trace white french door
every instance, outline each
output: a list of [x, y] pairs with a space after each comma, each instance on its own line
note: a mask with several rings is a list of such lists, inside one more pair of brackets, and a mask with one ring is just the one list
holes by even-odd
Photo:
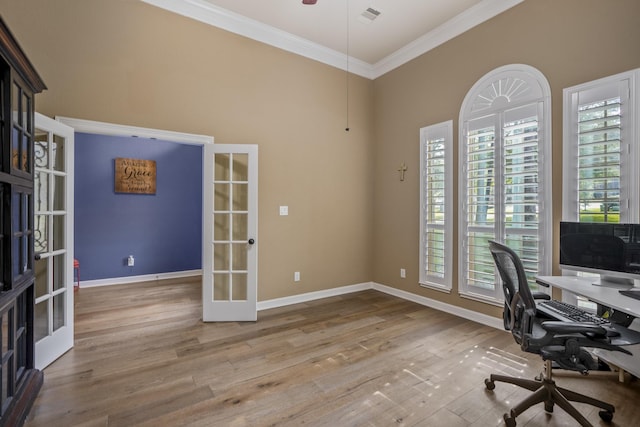
[[257, 301], [257, 159], [258, 149], [257, 145], [247, 145], [205, 144], [204, 149], [204, 193], [203, 208], [204, 212], [203, 265], [203, 321], [255, 321], [257, 317], [256, 305]]
[[35, 113], [34, 180], [34, 249], [36, 254], [35, 271], [35, 364], [37, 369], [42, 369], [73, 347], [74, 334], [73, 311], [73, 177], [69, 172], [73, 171], [74, 133], [73, 128], [40, 114]]

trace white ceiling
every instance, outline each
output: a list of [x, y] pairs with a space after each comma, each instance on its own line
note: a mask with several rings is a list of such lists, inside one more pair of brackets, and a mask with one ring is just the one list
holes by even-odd
[[[301, 0], [141, 0], [148, 3], [241, 35], [246, 36], [369, 78], [376, 78], [473, 27], [525, 0], [317, 0], [316, 5], [303, 5]], [[370, 7], [381, 13], [373, 22], [361, 16]]]

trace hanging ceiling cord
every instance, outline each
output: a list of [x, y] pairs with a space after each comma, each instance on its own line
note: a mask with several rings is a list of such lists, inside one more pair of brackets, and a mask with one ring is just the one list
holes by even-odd
[[347, 22], [346, 23], [346, 80], [346, 126], [345, 131], [350, 131], [349, 124], [349, 46], [350, 42], [349, 19], [350, 19], [349, 14], [349, 0], [347, 0], [346, 3], [347, 12], [346, 15]]

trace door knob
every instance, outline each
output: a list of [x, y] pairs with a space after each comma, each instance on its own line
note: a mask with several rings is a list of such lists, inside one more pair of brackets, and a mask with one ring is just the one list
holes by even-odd
[[251, 237], [248, 241], [249, 246], [250, 245], [253, 245], [255, 242], [256, 241], [252, 238]]

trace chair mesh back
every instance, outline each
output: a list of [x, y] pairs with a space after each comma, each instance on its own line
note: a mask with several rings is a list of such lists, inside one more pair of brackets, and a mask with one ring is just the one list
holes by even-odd
[[[520, 329], [520, 322], [523, 310], [530, 309], [535, 313], [535, 304], [534, 299], [528, 285], [524, 267], [520, 259], [516, 253], [508, 247], [500, 243], [493, 241], [489, 241], [489, 248], [492, 254], [502, 282], [505, 300], [505, 310], [504, 315], [505, 329], [516, 331]], [[511, 312], [512, 308], [512, 303], [517, 293], [520, 299], [518, 302], [514, 313]]]

